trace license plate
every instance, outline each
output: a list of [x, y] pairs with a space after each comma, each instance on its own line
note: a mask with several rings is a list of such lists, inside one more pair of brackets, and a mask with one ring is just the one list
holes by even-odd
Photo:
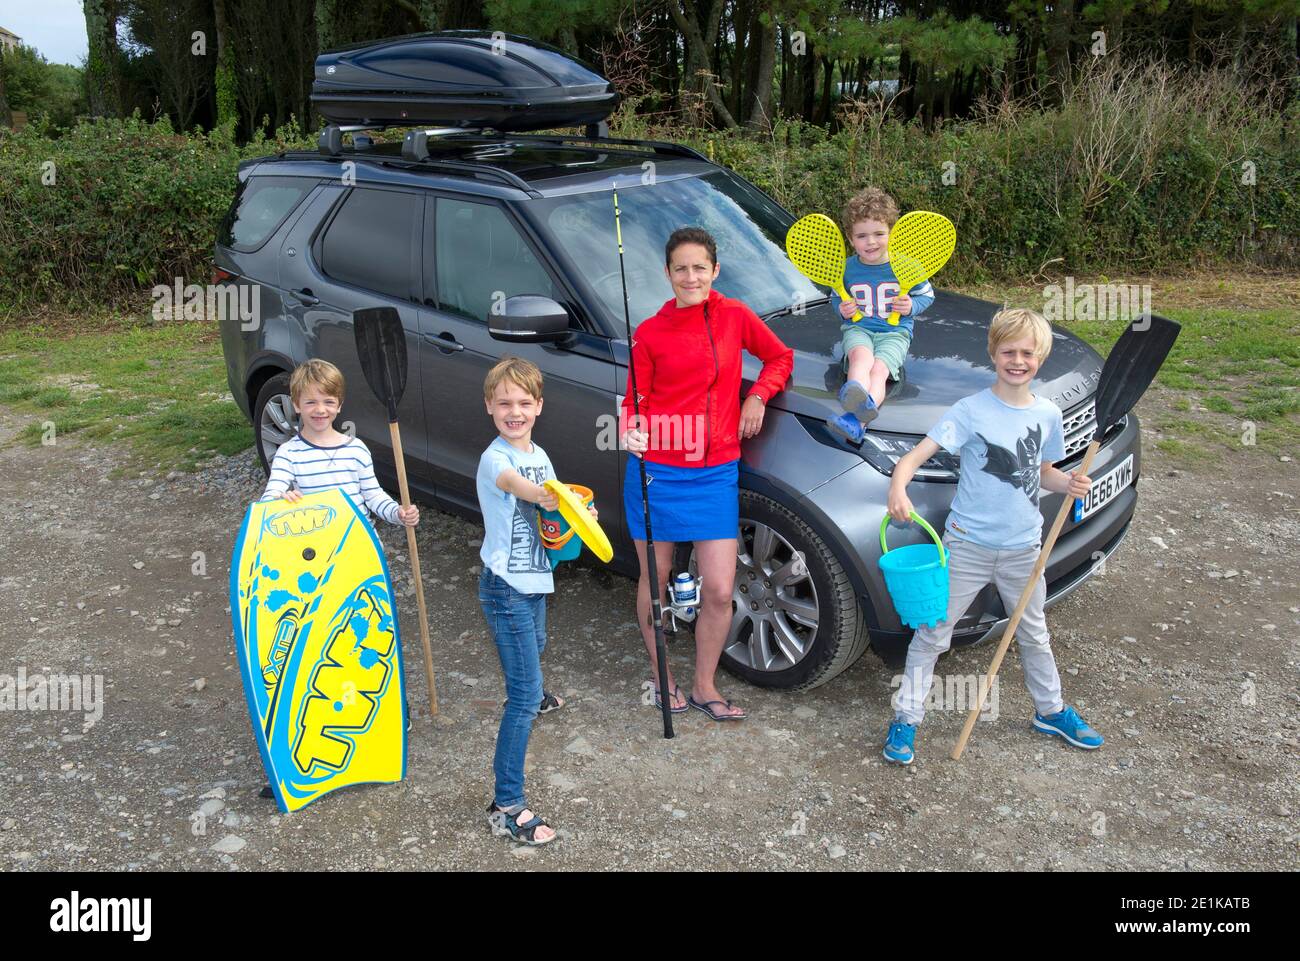
[[1116, 467], [1094, 481], [1086, 497], [1076, 499], [1072, 518], [1077, 523], [1092, 515], [1133, 482], [1133, 458], [1131, 454]]

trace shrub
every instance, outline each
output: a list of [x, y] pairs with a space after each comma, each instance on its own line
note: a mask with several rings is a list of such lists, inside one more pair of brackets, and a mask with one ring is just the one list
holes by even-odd
[[0, 301], [20, 309], [52, 301], [59, 302], [83, 297], [113, 303], [179, 276], [205, 278], [209, 274], [215, 230], [231, 200], [237, 165], [242, 157], [271, 153], [303, 138], [293, 125], [269, 140], [263, 133], [240, 149], [226, 132], [176, 134], [166, 119], [151, 124], [136, 117], [121, 120], [99, 120], [79, 123], [57, 140], [36, 129], [0, 134]]
[[[1228, 74], [1179, 72], [1162, 64], [1127, 67], [1114, 58], [1088, 71], [1062, 106], [1049, 108], [1011, 102], [989, 103], [971, 120], [942, 125], [932, 132], [892, 119], [887, 101], [846, 102], [834, 130], [782, 119], [766, 134], [713, 131], [655, 122], [627, 105], [611, 119], [614, 135], [666, 139], [688, 144], [756, 183], [798, 216], [818, 209], [835, 217], [851, 193], [870, 183], [889, 189], [903, 209], [932, 209], [948, 215], [958, 227], [958, 246], [943, 281], [1022, 281], [1050, 272], [1123, 274], [1239, 262], [1288, 267], [1300, 266], [1300, 149], [1295, 134], [1300, 106], [1273, 113]], [[216, 228], [231, 199], [239, 160], [312, 144], [295, 123], [238, 147], [225, 127], [209, 133], [175, 133], [166, 120], [150, 123], [136, 118], [81, 122], [55, 140], [39, 127], [0, 135], [0, 304], [19, 309], [87, 299], [112, 305], [179, 276], [203, 280], [209, 271]]]

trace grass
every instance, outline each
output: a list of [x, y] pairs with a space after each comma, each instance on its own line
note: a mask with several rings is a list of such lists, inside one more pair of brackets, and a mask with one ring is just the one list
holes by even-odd
[[[1075, 278], [1075, 285], [1104, 283], [1150, 285], [1152, 311], [1180, 323], [1183, 329], [1170, 356], [1157, 376], [1157, 385], [1184, 395], [1166, 399], [1168, 407], [1193, 416], [1166, 419], [1155, 426], [1173, 436], [1157, 441], [1157, 447], [1183, 459], [1203, 459], [1240, 446], [1248, 428], [1253, 426], [1255, 445], [1277, 454], [1294, 448], [1300, 410], [1300, 315], [1294, 306], [1300, 299], [1300, 277], [1251, 273], [1195, 274], [1183, 277]], [[1105, 354], [1133, 316], [1114, 318], [1058, 321]], [[1042, 285], [1020, 285], [1004, 288], [985, 286], [963, 290], [974, 296], [1041, 309], [1045, 299]]]
[[211, 455], [235, 453], [251, 445], [248, 423], [229, 396], [219, 338], [211, 325], [203, 322], [158, 322], [147, 314], [98, 318], [92, 313], [73, 320], [43, 320], [20, 326], [12, 322], [0, 331], [0, 403], [33, 418], [19, 434], [19, 441], [39, 445], [53, 427], [53, 438], [74, 434], [130, 442], [140, 467], [192, 470]]
[[1210, 448], [1197, 443], [1177, 438], [1164, 438], [1157, 441], [1155, 446], [1161, 451], [1186, 464], [1197, 464], [1212, 463], [1217, 460]]
[[[90, 306], [68, 314], [52, 311], [19, 317], [0, 304], [0, 403], [31, 418], [19, 441], [39, 445], [52, 423], [55, 438], [73, 433], [130, 443], [141, 468], [192, 470], [212, 454], [233, 454], [251, 445], [250, 427], [229, 395], [219, 337], [212, 323], [155, 321], [148, 312], [113, 312]], [[1251, 430], [1256, 446], [1271, 452], [1293, 451], [1300, 412], [1300, 318], [1293, 304], [1300, 302], [1300, 278], [1239, 273], [1153, 278], [1075, 278], [1078, 283], [1151, 284], [1153, 310], [1182, 324], [1184, 329], [1157, 381], [1156, 447], [1182, 460], [1207, 462], [1241, 446]], [[1062, 322], [1105, 354], [1130, 318]], [[961, 290], [996, 302], [1042, 306], [1042, 285], [984, 286]]]

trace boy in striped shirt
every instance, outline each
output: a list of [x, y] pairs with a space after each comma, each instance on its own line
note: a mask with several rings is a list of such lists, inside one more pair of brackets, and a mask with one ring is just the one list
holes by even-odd
[[335, 365], [321, 359], [309, 359], [294, 370], [290, 380], [291, 401], [301, 420], [300, 433], [277, 449], [262, 501], [281, 499], [294, 503], [305, 494], [333, 487], [342, 488], [361, 509], [390, 523], [415, 527], [419, 520], [418, 508], [413, 504], [404, 509], [382, 490], [375, 476], [372, 456], [362, 440], [339, 433], [332, 426], [341, 408], [344, 396], [344, 377]]
[[[336, 366], [321, 359], [309, 359], [295, 369], [290, 378], [290, 397], [301, 422], [299, 433], [278, 448], [274, 457], [268, 482], [260, 501], [283, 499], [292, 503], [311, 493], [332, 487], [342, 488], [364, 513], [373, 514], [391, 523], [415, 527], [420, 519], [418, 509], [414, 504], [404, 509], [382, 490], [375, 476], [371, 454], [362, 440], [336, 432], [332, 426], [341, 409], [344, 396], [344, 377]], [[409, 703], [403, 705], [407, 732], [411, 730]], [[263, 798], [275, 797], [268, 784], [259, 794]]]

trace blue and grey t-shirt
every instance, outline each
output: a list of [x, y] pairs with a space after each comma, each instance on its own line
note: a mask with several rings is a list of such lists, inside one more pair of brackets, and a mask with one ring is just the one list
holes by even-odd
[[1014, 407], [999, 399], [990, 388], [957, 401], [926, 435], [950, 453], [960, 454], [960, 479], [946, 526], [955, 536], [992, 549], [1018, 549], [1041, 544], [1042, 518], [1039, 508], [1040, 469], [1043, 462], [1053, 463], [1065, 457], [1062, 411], [1050, 401], [1036, 396], [1027, 408]]
[[[854, 324], [876, 332], [904, 332], [910, 337], [913, 333], [914, 320], [934, 302], [934, 291], [928, 280], [916, 285], [908, 292], [912, 300], [911, 313], [900, 317], [898, 326], [892, 326], [887, 323], [892, 301], [902, 288], [889, 262], [875, 265], [864, 264], [855, 253], [847, 258], [844, 275], [844, 286], [865, 316]], [[840, 297], [832, 290], [832, 306], [838, 310]], [[842, 319], [844, 327], [853, 323]]]
[[496, 486], [496, 481], [502, 470], [512, 468], [526, 479], [540, 485], [555, 474], [547, 453], [534, 442], [530, 453], [520, 451], [498, 436], [481, 456], [476, 477], [477, 493], [485, 529], [480, 555], [485, 566], [522, 594], [552, 593], [554, 589], [551, 567], [541, 539], [537, 505], [523, 501]]

